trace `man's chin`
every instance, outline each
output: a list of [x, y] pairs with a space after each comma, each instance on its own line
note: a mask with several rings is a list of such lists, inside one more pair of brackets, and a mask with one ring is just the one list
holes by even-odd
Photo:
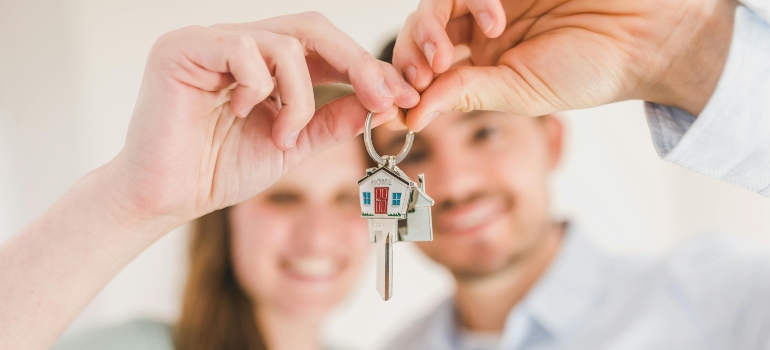
[[468, 262], [459, 264], [458, 263], [446, 264], [454, 276], [459, 280], [464, 280], [481, 279], [493, 276], [510, 269], [518, 259], [514, 257], [492, 257], [488, 255], [483, 257], [479, 257]]
[[[507, 239], [495, 236], [500, 230], [489, 232], [480, 232], [473, 236], [436, 237], [436, 241], [421, 243], [421, 248], [438, 263], [446, 267], [457, 277], [466, 276], [470, 278], [477, 278], [495, 274], [509, 267], [512, 261], [517, 260], [514, 252], [510, 251], [510, 243]], [[431, 244], [441, 245], [439, 247], [430, 247]], [[431, 248], [438, 248], [430, 253]]]
[[506, 269], [498, 268], [481, 269], [477, 268], [459, 268], [457, 269], [453, 269], [452, 273], [455, 279], [459, 281], [465, 281], [480, 280], [489, 278], [497, 275]]

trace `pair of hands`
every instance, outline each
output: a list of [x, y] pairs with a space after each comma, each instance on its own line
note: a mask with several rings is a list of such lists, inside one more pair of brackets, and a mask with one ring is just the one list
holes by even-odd
[[[162, 36], [152, 50], [124, 149], [106, 168], [129, 210], [147, 217], [169, 216], [180, 223], [247, 199], [277, 181], [287, 170], [314, 154], [362, 132], [367, 109], [376, 112], [375, 126], [398, 117], [398, 107], [411, 108], [404, 122], [411, 130], [420, 130], [439, 114], [450, 111], [499, 110], [530, 117], [565, 110], [591, 107], [622, 100], [639, 99], [677, 106], [697, 115], [713, 92], [726, 59], [735, 5], [731, 0], [650, 0], [423, 0], [401, 30], [394, 52], [394, 66], [378, 61], [317, 12], [272, 18], [254, 23], [185, 28]], [[312, 86], [335, 82], [350, 83], [357, 92], [314, 111]]]

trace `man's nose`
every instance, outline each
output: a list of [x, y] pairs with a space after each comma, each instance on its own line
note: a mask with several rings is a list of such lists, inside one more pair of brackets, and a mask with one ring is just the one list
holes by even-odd
[[426, 180], [428, 186], [427, 191], [439, 204], [448, 200], [461, 200], [478, 191], [484, 186], [484, 164], [486, 160], [479, 154], [475, 154], [467, 149], [460, 147], [454, 148], [445, 148], [435, 152], [435, 162], [431, 168], [433, 175]]

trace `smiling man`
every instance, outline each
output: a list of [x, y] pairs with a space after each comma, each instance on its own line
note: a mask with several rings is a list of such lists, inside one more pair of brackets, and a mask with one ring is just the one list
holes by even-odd
[[[414, 179], [419, 172], [425, 173], [429, 192], [434, 200], [434, 241], [417, 244], [426, 255], [449, 270], [456, 281], [456, 294], [397, 337], [389, 349], [753, 349], [767, 349], [770, 344], [770, 305], [766, 296], [770, 293], [770, 263], [767, 252], [737, 239], [718, 236], [702, 237], [687, 243], [664, 258], [638, 258], [614, 256], [600, 249], [577, 224], [555, 221], [550, 215], [549, 179], [562, 154], [563, 126], [557, 117], [524, 118], [501, 112], [445, 113], [416, 135], [411, 152], [399, 167]], [[385, 154], [396, 154], [402, 145], [404, 133], [377, 128], [374, 132], [374, 146]], [[388, 61], [390, 50], [386, 49], [381, 59]]]

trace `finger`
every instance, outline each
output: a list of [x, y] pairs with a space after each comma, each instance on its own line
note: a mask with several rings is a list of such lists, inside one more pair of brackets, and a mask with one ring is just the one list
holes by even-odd
[[338, 83], [350, 84], [349, 77], [345, 74], [338, 71], [332, 66], [322, 57], [315, 52], [307, 53], [306, 60], [308, 66], [313, 68], [309, 69], [314, 86]]
[[279, 149], [288, 150], [294, 146], [300, 132], [307, 124], [313, 116], [315, 109], [314, 95], [312, 89], [312, 81], [306, 64], [304, 47], [296, 38], [263, 31], [256, 40], [263, 49], [263, 53], [267, 63], [275, 77], [277, 88], [281, 103], [281, 108], [273, 125], [272, 132], [273, 141]]
[[394, 66], [384, 62], [378, 62], [382, 68], [385, 78], [386, 84], [390, 86], [397, 86], [397, 88], [393, 90], [394, 96], [394, 103], [398, 106], [404, 108], [413, 108], [419, 101], [420, 97], [417, 91], [394, 69], [388, 69]]
[[411, 14], [407, 19], [404, 26], [398, 35], [393, 52], [393, 60], [392, 64], [417, 91], [422, 92], [430, 85], [435, 75], [428, 61], [415, 41], [413, 36], [414, 20], [414, 14]]
[[273, 81], [257, 46], [249, 37], [205, 27], [189, 27], [164, 35], [155, 46], [161, 51], [160, 55], [168, 55], [182, 70], [175, 70], [176, 77], [185, 84], [209, 91], [215, 91], [237, 82], [231, 98], [231, 108], [240, 117], [246, 116], [253, 106], [265, 99], [274, 88]]
[[494, 38], [501, 35], [505, 29], [506, 25], [506, 19], [505, 12], [501, 3], [501, 0], [466, 0], [466, 5], [471, 13], [472, 13], [477, 26], [481, 31], [485, 35], [490, 38]]
[[[375, 112], [382, 112], [390, 108], [394, 103], [395, 92], [402, 89], [400, 82], [386, 81], [384, 69], [396, 71], [393, 67], [381, 66], [379, 61], [346, 34], [336, 27], [320, 13], [314, 12], [308, 12], [296, 15], [283, 16], [246, 24], [249, 28], [256, 28], [294, 37], [303, 42], [308, 53], [315, 53], [338, 72], [346, 75], [349, 82], [354, 88], [359, 99], [364, 107]], [[310, 71], [315, 71], [315, 67], [310, 66]], [[319, 72], [313, 72], [313, 76], [317, 76]]]
[[272, 138], [275, 145], [282, 150], [287, 150], [293, 147], [300, 132], [313, 116], [315, 106], [312, 88], [312, 82], [305, 58], [305, 49], [302, 43], [294, 37], [278, 34], [269, 31], [252, 28], [244, 28], [237, 25], [217, 25], [223, 30], [248, 36], [260, 47], [269, 71], [275, 78], [277, 89], [277, 95], [280, 99], [280, 109], [272, 128]]
[[422, 0], [413, 15], [413, 24], [411, 28], [411, 38], [417, 47], [421, 50], [423, 55], [435, 73], [441, 73], [447, 70], [450, 66], [452, 61], [453, 45], [446, 32], [446, 27], [453, 14], [460, 15], [460, 13], [454, 13], [454, 2], [451, 0]]
[[[230, 103], [232, 111], [237, 111], [236, 116], [243, 118], [247, 116], [255, 105], [267, 98], [275, 87], [274, 82], [267, 68], [267, 66], [259, 50], [253, 41], [244, 36], [237, 36], [232, 39], [236, 46], [235, 50], [242, 50], [242, 54], [236, 54], [228, 63], [231, 73], [238, 84], [233, 90]], [[249, 81], [249, 77], [253, 77], [258, 75], [258, 82]]]
[[501, 111], [523, 116], [539, 116], [555, 112], [566, 108], [548, 89], [542, 86], [531, 85], [521, 74], [508, 66], [480, 67], [464, 66], [455, 68], [439, 76], [427, 90], [423, 92], [420, 103], [408, 112], [406, 123], [410, 130], [417, 131], [421, 130], [437, 117], [444, 113], [451, 111], [458, 111], [467, 112], [475, 110]]
[[458, 45], [454, 47], [454, 61], [452, 66], [455, 67], [457, 66], [472, 65], [471, 58], [471, 51], [469, 47], [464, 45]]
[[398, 110], [398, 116], [384, 123], [383, 126], [390, 130], [396, 131], [399, 130], [404, 130], [408, 129], [406, 125], [406, 116], [403, 110]]
[[[312, 119], [305, 129], [301, 132], [295, 148], [286, 152], [287, 166], [290, 167], [311, 156], [342, 142], [350, 139], [363, 132], [365, 119], [369, 112], [354, 94], [339, 98], [325, 105], [316, 111]], [[385, 112], [375, 114], [372, 123], [372, 127], [380, 125], [396, 117], [399, 109], [392, 105]]]
[[[394, 104], [403, 108], [413, 108], [419, 101], [419, 94], [389, 63], [383, 62], [379, 62], [385, 77], [385, 81], [388, 86], [398, 86], [393, 92], [394, 96]], [[312, 81], [314, 86], [336, 83], [343, 83], [350, 84], [350, 80], [346, 75], [336, 71], [332, 66], [316, 53], [312, 53], [305, 57], [309, 67], [314, 67], [310, 71]]]

